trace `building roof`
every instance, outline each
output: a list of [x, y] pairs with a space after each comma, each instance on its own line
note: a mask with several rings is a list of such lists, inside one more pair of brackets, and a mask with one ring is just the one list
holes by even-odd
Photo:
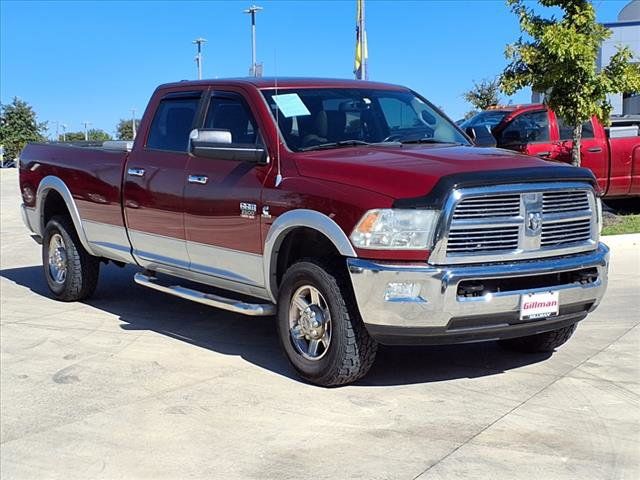
[[632, 0], [621, 10], [617, 18], [618, 22], [633, 22], [640, 21], [640, 0]]
[[640, 0], [632, 0], [618, 13], [617, 21], [613, 22], [607, 22], [603, 23], [604, 26], [609, 28], [622, 27], [636, 26], [640, 25]]

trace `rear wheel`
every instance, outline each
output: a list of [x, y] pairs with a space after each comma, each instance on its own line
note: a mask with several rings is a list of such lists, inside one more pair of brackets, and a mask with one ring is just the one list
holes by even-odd
[[55, 216], [50, 219], [45, 228], [43, 239], [42, 251], [44, 272], [48, 287], [57, 299], [63, 301], [75, 301], [87, 298], [93, 294], [96, 288], [99, 274], [99, 259], [89, 254], [81, 244], [70, 218], [65, 216]]
[[572, 335], [576, 328], [576, 324], [574, 324], [560, 329], [529, 336], [498, 341], [500, 345], [510, 350], [528, 353], [535, 353], [550, 352], [567, 342]]
[[284, 275], [279, 294], [277, 323], [279, 335], [285, 353], [292, 365], [300, 375], [310, 382], [322, 386], [336, 386], [353, 382], [365, 375], [373, 363], [377, 349], [377, 344], [368, 334], [363, 324], [348, 284], [338, 268], [328, 268], [317, 263], [313, 260], [303, 260], [291, 266]]

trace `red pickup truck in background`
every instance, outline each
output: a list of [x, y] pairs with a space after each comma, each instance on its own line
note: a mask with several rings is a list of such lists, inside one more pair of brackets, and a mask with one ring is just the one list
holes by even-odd
[[[572, 127], [565, 125], [561, 118], [541, 104], [519, 106], [497, 106], [479, 113], [461, 124], [462, 129], [486, 127], [493, 133], [498, 147], [504, 148], [539, 157], [571, 163], [572, 135]], [[606, 128], [594, 117], [591, 121], [584, 123], [581, 146], [581, 165], [591, 170], [597, 178], [598, 184], [606, 198], [640, 196], [640, 138], [638, 125], [630, 121], [621, 126]]]
[[45, 279], [53, 295], [61, 301], [83, 300], [94, 293], [101, 263], [132, 264], [141, 269], [134, 277], [138, 284], [204, 304], [247, 315], [274, 315], [283, 350], [294, 368], [308, 381], [325, 386], [351, 383], [366, 374], [373, 362], [378, 344], [431, 344], [496, 340], [520, 352], [552, 351], [570, 337], [579, 321], [599, 305], [607, 286], [608, 248], [599, 241], [602, 208], [592, 172], [498, 149], [476, 147], [461, 130], [420, 95], [404, 87], [371, 82], [317, 79], [250, 79], [177, 82], [160, 86], [152, 96], [134, 142], [107, 142], [101, 147], [30, 143], [19, 158], [23, 221], [41, 243]]

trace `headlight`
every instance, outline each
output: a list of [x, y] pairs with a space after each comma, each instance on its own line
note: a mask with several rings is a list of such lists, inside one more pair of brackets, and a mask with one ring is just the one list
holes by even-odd
[[367, 212], [358, 223], [350, 237], [353, 244], [356, 248], [379, 249], [415, 250], [431, 248], [436, 223], [440, 212], [433, 210], [409, 210], [387, 209], [375, 209]]
[[603, 226], [603, 215], [602, 202], [600, 197], [597, 197], [596, 200], [597, 220], [598, 226], [598, 230], [599, 236], [602, 232]]

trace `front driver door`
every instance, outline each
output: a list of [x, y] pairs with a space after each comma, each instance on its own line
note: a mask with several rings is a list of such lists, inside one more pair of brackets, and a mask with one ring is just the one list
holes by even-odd
[[495, 132], [498, 147], [518, 151], [526, 154], [543, 158], [549, 158], [553, 156], [553, 143], [550, 129], [549, 116], [547, 110], [542, 109], [540, 110], [526, 111], [517, 115], [498, 131]]
[[[242, 290], [237, 284], [245, 284], [248, 288], [244, 291], [251, 292], [253, 287], [261, 288], [264, 284], [264, 278], [262, 258], [261, 217], [262, 213], [261, 198], [262, 187], [270, 166], [248, 162], [191, 156], [187, 165], [187, 180], [184, 193], [186, 238], [191, 270], [225, 282], [234, 282], [233, 288]], [[239, 93], [215, 91], [211, 93], [202, 128], [229, 130], [233, 141], [229, 148], [240, 148], [262, 143], [259, 126], [248, 105]], [[212, 283], [225, 287], [225, 283], [213, 281]]]

